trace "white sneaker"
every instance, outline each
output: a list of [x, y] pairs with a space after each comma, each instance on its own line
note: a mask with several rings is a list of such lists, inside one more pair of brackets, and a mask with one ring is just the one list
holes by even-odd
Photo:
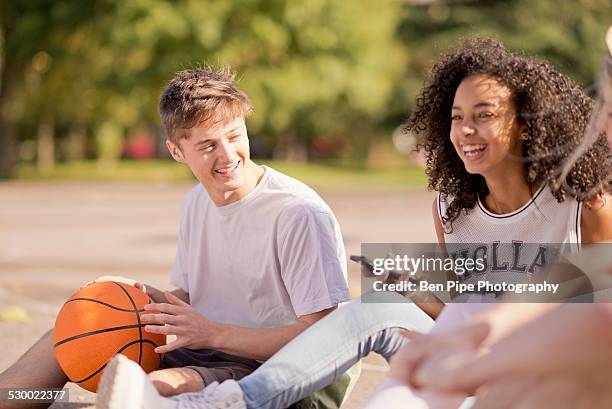
[[162, 397], [157, 390], [146, 374], [138, 364], [130, 360], [122, 354], [117, 354], [110, 360], [105, 369], [97, 389], [96, 408], [103, 409], [177, 409], [177, 403], [167, 398]]
[[141, 367], [121, 354], [118, 354], [110, 361], [105, 370], [97, 390], [96, 408], [101, 409], [246, 409], [242, 391], [238, 383], [232, 379], [219, 384], [215, 381], [200, 392], [182, 394], [168, 398], [162, 397]]

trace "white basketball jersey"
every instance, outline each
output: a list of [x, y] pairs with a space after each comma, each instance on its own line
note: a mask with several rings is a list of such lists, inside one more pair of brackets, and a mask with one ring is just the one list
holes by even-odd
[[[556, 200], [547, 185], [542, 185], [529, 201], [515, 211], [505, 214], [494, 214], [487, 210], [479, 199], [476, 205], [466, 213], [462, 211], [457, 219], [452, 222], [452, 226], [444, 226], [445, 230], [444, 238], [449, 252], [470, 252], [470, 256], [475, 257], [476, 249], [487, 259], [486, 278], [495, 282], [520, 283], [525, 281], [527, 277], [543, 269], [556, 258], [555, 251], [565, 253], [578, 251], [580, 242], [581, 203], [571, 197], [560, 203]], [[446, 200], [439, 194], [437, 200], [439, 215], [444, 215], [450, 202]], [[457, 279], [473, 282], [486, 276], [477, 274], [473, 276], [467, 274]], [[501, 243], [513, 243], [510, 245], [501, 245]], [[482, 246], [473, 246], [480, 242]], [[555, 246], [545, 246], [550, 243]]]
[[[452, 223], [452, 228], [445, 227], [444, 239], [450, 252], [465, 243], [471, 245], [466, 247], [474, 248], [473, 243], [483, 243], [487, 249], [487, 269], [483, 275], [468, 275], [456, 278], [466, 283], [475, 283], [482, 278], [492, 282], [523, 283], [532, 275], [532, 267], [540, 262], [539, 246], [529, 245], [523, 247], [520, 243], [528, 243], [551, 244], [564, 244], [562, 252], [574, 252], [579, 250], [581, 238], [580, 227], [582, 203], [572, 198], [568, 198], [562, 203], [557, 202], [547, 185], [542, 185], [529, 201], [515, 211], [505, 214], [495, 214], [487, 210], [479, 198], [476, 205], [466, 213], [462, 212]], [[466, 318], [487, 308], [496, 298], [496, 294], [460, 294], [444, 309], [437, 321], [442, 328], [448, 325], [458, 325], [463, 321], [457, 317]], [[438, 211], [440, 219], [445, 213], [452, 198], [445, 198], [438, 194], [437, 199]], [[495, 262], [491, 259], [491, 253], [497, 253], [493, 248], [496, 243], [513, 243], [512, 246], [502, 246]], [[498, 269], [491, 268], [493, 264], [507, 267]], [[518, 246], [522, 247], [517, 256]]]
[[[462, 211], [457, 219], [452, 222], [452, 229], [445, 227], [444, 239], [446, 243], [490, 243], [494, 242], [509, 243], [516, 241], [528, 243], [545, 243], [580, 244], [580, 236], [581, 202], [569, 197], [563, 202], [559, 203], [546, 185], [542, 185], [530, 200], [518, 209], [510, 213], [504, 214], [495, 214], [487, 210], [479, 198], [476, 205], [466, 213]], [[449, 203], [438, 193], [437, 201], [440, 220], [445, 213]]]

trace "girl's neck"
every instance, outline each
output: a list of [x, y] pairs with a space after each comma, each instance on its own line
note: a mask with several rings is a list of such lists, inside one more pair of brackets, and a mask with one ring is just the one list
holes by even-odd
[[510, 213], [520, 208], [531, 199], [534, 192], [533, 186], [526, 181], [521, 169], [520, 173], [514, 172], [508, 172], [492, 177], [485, 177], [489, 192], [485, 197], [483, 201], [484, 206], [491, 212], [497, 214], [503, 214]]

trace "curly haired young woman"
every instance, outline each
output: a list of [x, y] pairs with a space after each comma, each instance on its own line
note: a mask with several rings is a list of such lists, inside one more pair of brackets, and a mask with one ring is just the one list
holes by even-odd
[[[564, 161], [582, 141], [594, 103], [574, 82], [545, 63], [520, 54], [508, 52], [501, 44], [493, 40], [471, 39], [460, 48], [443, 56], [433, 67], [428, 85], [417, 99], [417, 106], [405, 128], [422, 134], [430, 188], [439, 192], [438, 203], [434, 203], [435, 217], [439, 214], [440, 206], [445, 205], [445, 212], [434, 219], [439, 230], [452, 232], [448, 238], [465, 242], [479, 238], [472, 232], [464, 232], [466, 219], [473, 219], [481, 229], [490, 229], [498, 220], [512, 218], [517, 210], [525, 213], [524, 204], [542, 204], [541, 213], [550, 205], [551, 214], [542, 214], [540, 218], [529, 220], [528, 230], [551, 230], [553, 223], [560, 223], [555, 213], [561, 213], [568, 218], [582, 212], [580, 226], [572, 237], [557, 236], [543, 239], [532, 233], [532, 242], [560, 243], [569, 238], [586, 242], [599, 241], [608, 233], [596, 222], [610, 209], [603, 199], [612, 191], [612, 182], [608, 177], [611, 155], [604, 136], [600, 135], [596, 143], [576, 161], [560, 187], [556, 187], [558, 172]], [[544, 225], [546, 218], [553, 221]], [[500, 231], [491, 231], [496, 236]], [[543, 194], [536, 198], [541, 189]]]
[[[599, 302], [590, 304], [563, 304], [556, 306], [548, 313], [536, 316], [543, 311], [537, 306], [516, 304], [500, 304], [470, 318], [458, 328], [441, 336], [433, 335], [413, 335], [410, 351], [407, 347], [399, 353], [393, 365], [395, 370], [405, 382], [440, 391], [446, 394], [475, 393], [479, 397], [472, 409], [582, 408], [586, 409], [608, 407], [612, 394], [610, 387], [612, 355], [610, 347], [612, 315], [612, 304]], [[607, 136], [608, 144], [612, 149], [612, 25], [605, 36], [609, 52], [605, 57], [599, 85], [599, 97], [584, 138], [580, 145], [563, 165], [560, 180], [570, 173], [576, 160], [595, 143], [600, 143], [602, 131]], [[608, 245], [598, 245], [569, 258], [599, 283], [601, 300], [607, 301], [612, 280], [611, 258]], [[598, 185], [604, 185], [612, 180], [612, 169], [608, 161]], [[602, 238], [609, 242], [609, 235]], [[602, 221], [610, 225], [610, 219]]]

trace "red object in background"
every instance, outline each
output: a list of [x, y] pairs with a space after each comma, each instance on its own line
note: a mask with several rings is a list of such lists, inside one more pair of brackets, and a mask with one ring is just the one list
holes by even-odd
[[311, 147], [315, 154], [322, 157], [328, 157], [336, 155], [340, 153], [344, 146], [343, 141], [339, 138], [329, 138], [318, 136], [312, 141]]
[[138, 159], [149, 159], [155, 157], [155, 137], [151, 134], [142, 133], [142, 134], [133, 135], [129, 137], [124, 141], [122, 155], [127, 158]]

